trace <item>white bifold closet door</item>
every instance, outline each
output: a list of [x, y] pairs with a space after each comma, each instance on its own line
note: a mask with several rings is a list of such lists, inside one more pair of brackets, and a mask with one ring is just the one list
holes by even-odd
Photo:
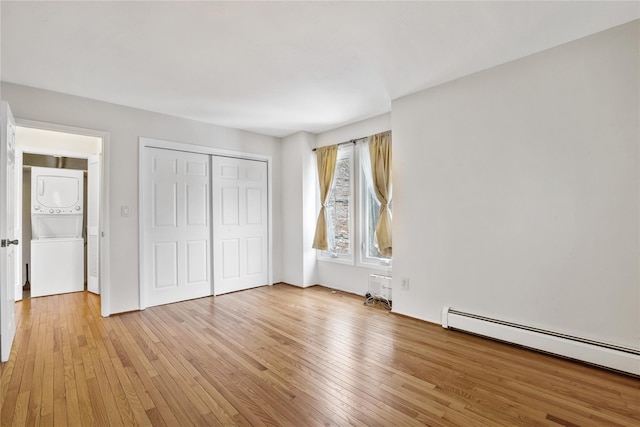
[[210, 176], [210, 155], [151, 148], [145, 148], [143, 195], [144, 213], [144, 280], [145, 298], [144, 305], [148, 307], [212, 295], [211, 279]]
[[214, 270], [214, 291], [216, 295], [261, 286], [268, 284], [268, 201], [267, 162], [217, 156], [212, 156], [212, 184], [213, 226], [214, 246], [213, 250]]
[[100, 295], [99, 272], [99, 222], [100, 200], [100, 155], [96, 155], [88, 158], [87, 187], [88, 185], [87, 197], [87, 291]]

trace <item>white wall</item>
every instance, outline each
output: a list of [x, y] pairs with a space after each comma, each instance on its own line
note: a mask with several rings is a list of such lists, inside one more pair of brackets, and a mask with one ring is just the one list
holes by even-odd
[[[363, 295], [368, 291], [368, 274], [392, 275], [390, 270], [372, 268], [355, 265], [348, 265], [319, 260], [317, 268], [318, 283], [333, 288], [356, 294]], [[335, 144], [380, 133], [391, 129], [391, 114], [385, 114], [373, 118], [342, 127], [317, 135], [316, 142], [317, 147]], [[317, 196], [314, 186], [314, 201]], [[357, 195], [357, 188], [355, 194]], [[315, 220], [313, 226], [315, 227]]]
[[[110, 247], [111, 312], [115, 313], [139, 309], [138, 245], [138, 138], [141, 136], [272, 156], [274, 172], [281, 169], [280, 140], [276, 138], [130, 108], [83, 98], [6, 83], [2, 83], [2, 99], [8, 101], [16, 118], [53, 123], [108, 132], [110, 137], [108, 151], [109, 159]], [[281, 281], [281, 211], [280, 174], [273, 172], [273, 251], [274, 281]], [[120, 217], [120, 208], [124, 205], [129, 206], [130, 213], [128, 217]]]
[[315, 201], [314, 193], [315, 177], [315, 166], [312, 151], [315, 141], [315, 135], [304, 132], [300, 132], [282, 139], [282, 167], [281, 171], [283, 224], [282, 231], [282, 281], [297, 286], [304, 287], [316, 284], [316, 272], [315, 251], [312, 247], [314, 229]]
[[[613, 343], [640, 348], [639, 111], [639, 20], [601, 33], [393, 101], [392, 110], [394, 178], [394, 311], [433, 322], [440, 322], [440, 310], [446, 305], [462, 310]], [[409, 291], [397, 290], [401, 277], [411, 278]]]

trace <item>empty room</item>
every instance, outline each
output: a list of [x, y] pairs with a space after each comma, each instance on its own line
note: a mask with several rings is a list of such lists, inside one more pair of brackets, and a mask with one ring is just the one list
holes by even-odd
[[625, 1], [2, 1], [0, 10], [0, 426], [106, 426], [640, 426], [640, 2]]

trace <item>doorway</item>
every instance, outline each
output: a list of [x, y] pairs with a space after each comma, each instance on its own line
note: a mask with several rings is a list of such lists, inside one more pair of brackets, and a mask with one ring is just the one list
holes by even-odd
[[65, 169], [82, 171], [84, 202], [82, 233], [82, 253], [80, 260], [83, 279], [82, 288], [101, 295], [101, 311], [103, 316], [109, 316], [108, 293], [108, 284], [104, 275], [106, 254], [100, 249], [106, 246], [104, 237], [107, 209], [106, 203], [105, 156], [106, 142], [108, 137], [107, 133], [44, 123], [18, 120], [16, 130], [16, 182], [18, 186], [16, 193], [17, 219], [18, 234], [22, 236], [23, 250], [18, 252], [16, 259], [17, 276], [15, 293], [17, 301], [23, 296], [31, 296], [27, 290], [30, 286], [27, 267], [33, 272], [34, 265], [31, 256], [31, 190], [30, 169], [35, 166], [61, 170]]
[[[87, 169], [88, 160], [72, 157], [34, 154], [23, 151], [22, 156], [22, 267], [25, 276], [22, 291], [22, 299], [27, 298], [87, 290], [87, 195]], [[66, 213], [58, 214], [47, 212], [56, 209], [59, 204], [64, 205]]]

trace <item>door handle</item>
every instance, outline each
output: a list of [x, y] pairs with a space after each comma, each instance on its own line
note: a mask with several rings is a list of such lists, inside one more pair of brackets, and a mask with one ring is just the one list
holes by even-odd
[[19, 240], [18, 239], [12, 240], [6, 239], [2, 239], [0, 243], [0, 247], [7, 247], [11, 245], [17, 245], [19, 244]]

